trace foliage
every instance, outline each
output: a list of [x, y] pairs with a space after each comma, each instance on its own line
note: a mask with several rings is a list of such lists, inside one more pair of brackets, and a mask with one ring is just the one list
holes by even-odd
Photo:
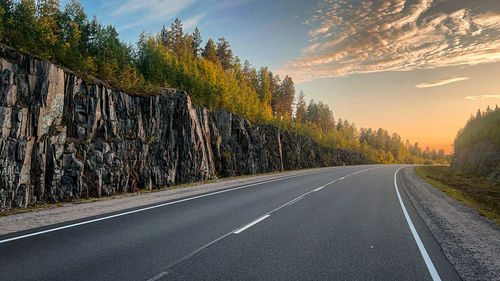
[[281, 128], [309, 136], [320, 144], [331, 147], [349, 149], [365, 153], [374, 163], [402, 163], [447, 162], [443, 151], [436, 152], [429, 149], [422, 150], [415, 144], [403, 143], [397, 134], [390, 135], [386, 130], [356, 129], [353, 123], [340, 119], [336, 122], [327, 104], [312, 101], [306, 106], [304, 94], [300, 92], [294, 115], [293, 108], [296, 93], [293, 79], [287, 75], [282, 80], [265, 66], [257, 69], [246, 60], [242, 66], [238, 57], [234, 55], [227, 40], [221, 37], [216, 41], [209, 38], [203, 48], [201, 32], [196, 28], [192, 34], [186, 33], [180, 20], [176, 19], [168, 28], [164, 26], [157, 34], [141, 34], [137, 44], [132, 46], [120, 41], [116, 29], [112, 26], [103, 26], [95, 17], [89, 20], [78, 0], [70, 0], [62, 11], [58, 0], [22, 0], [18, 1], [0, 0], [0, 42], [52, 61], [78, 72], [85, 76], [92, 76], [106, 81], [117, 89], [138, 95], [160, 94], [160, 87], [175, 87], [188, 91], [193, 101], [210, 109], [222, 108], [244, 116], [254, 122], [273, 123]]
[[495, 220], [500, 226], [500, 186], [492, 184], [486, 177], [468, 174], [464, 174], [447, 166], [422, 166], [414, 168], [416, 173], [425, 180], [456, 200], [477, 210], [482, 215]]
[[498, 106], [493, 110], [489, 107], [483, 113], [480, 109], [475, 116], [471, 116], [464, 127], [457, 134], [454, 144], [454, 154], [457, 155], [465, 148], [470, 148], [481, 142], [492, 142], [495, 146], [500, 148], [500, 110]]
[[452, 167], [464, 173], [469, 173], [479, 175], [489, 175], [490, 181], [500, 184], [500, 110], [497, 105], [494, 111], [489, 106], [483, 113], [479, 109], [476, 115], [471, 117], [466, 124], [458, 133], [454, 143], [454, 151], [452, 163]]

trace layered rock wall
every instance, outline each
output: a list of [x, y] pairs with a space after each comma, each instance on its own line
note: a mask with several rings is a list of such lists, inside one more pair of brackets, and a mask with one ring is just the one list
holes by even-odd
[[324, 166], [358, 164], [367, 163], [363, 155], [345, 150], [336, 150], [319, 146], [308, 137], [281, 130], [274, 126], [253, 124], [243, 117], [223, 110], [210, 111], [193, 103], [184, 91], [173, 89], [165, 90], [163, 96], [139, 97], [112, 90], [101, 83], [87, 83], [72, 73], [46, 61], [0, 46], [0, 211], [48, 202], [72, 201], [83, 198], [107, 196], [144, 189], [150, 189], [221, 177]]

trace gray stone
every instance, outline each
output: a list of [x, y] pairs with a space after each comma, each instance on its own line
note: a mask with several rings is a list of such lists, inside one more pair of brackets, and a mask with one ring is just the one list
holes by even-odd
[[45, 61], [0, 45], [0, 211], [50, 202], [63, 202], [156, 188], [222, 177], [325, 166], [368, 163], [363, 155], [350, 151], [321, 147], [308, 137], [281, 130], [275, 126], [253, 124], [243, 117], [224, 110], [209, 111], [192, 103], [187, 93], [177, 89], [163, 89], [161, 95], [149, 97], [132, 96], [122, 92], [110, 90], [103, 84], [86, 82], [74, 74]]

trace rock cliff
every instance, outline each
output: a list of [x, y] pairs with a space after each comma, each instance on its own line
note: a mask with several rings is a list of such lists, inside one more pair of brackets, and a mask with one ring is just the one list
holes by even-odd
[[220, 177], [324, 166], [358, 164], [368, 162], [363, 155], [349, 151], [321, 147], [308, 137], [281, 130], [275, 126], [253, 124], [243, 117], [224, 110], [209, 111], [192, 103], [186, 92], [175, 89], [165, 89], [163, 95], [150, 97], [133, 96], [109, 88], [102, 83], [85, 81], [73, 73], [41, 59], [0, 46], [0, 211], [48, 202], [72, 201], [83, 198], [107, 196], [144, 189], [151, 189]]

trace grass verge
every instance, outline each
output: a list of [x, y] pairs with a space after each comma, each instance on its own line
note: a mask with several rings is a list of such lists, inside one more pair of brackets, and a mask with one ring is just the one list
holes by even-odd
[[495, 221], [497, 225], [500, 225], [500, 186], [493, 185], [487, 178], [475, 175], [463, 174], [455, 170], [448, 166], [420, 166], [414, 168], [415, 172], [422, 178], [429, 183], [439, 189], [452, 198], [476, 210], [479, 214]]

